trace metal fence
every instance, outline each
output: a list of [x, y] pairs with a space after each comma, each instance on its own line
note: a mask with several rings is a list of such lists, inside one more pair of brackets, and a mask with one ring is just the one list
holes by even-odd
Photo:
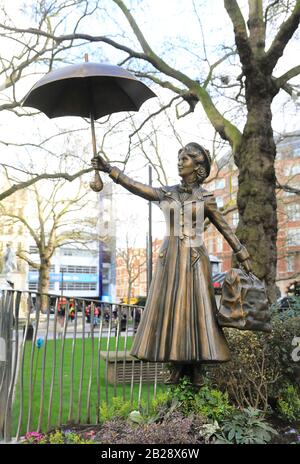
[[143, 307], [104, 303], [88, 300], [47, 295], [47, 302], [43, 301], [43, 311], [40, 294], [34, 293], [6, 290], [1, 292], [0, 309], [0, 440], [5, 442], [18, 441], [26, 432], [37, 431], [45, 432], [66, 424], [79, 424], [98, 423], [109, 414], [109, 408], [121, 408], [127, 401], [135, 409], [149, 410], [152, 399], [156, 397], [158, 389], [163, 388], [164, 365], [157, 363], [146, 363], [136, 360], [130, 356], [130, 349], [143, 311]]

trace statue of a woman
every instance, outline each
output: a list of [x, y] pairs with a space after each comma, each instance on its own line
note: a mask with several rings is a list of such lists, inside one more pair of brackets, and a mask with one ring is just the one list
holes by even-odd
[[148, 200], [157, 202], [163, 211], [168, 225], [168, 232], [160, 248], [158, 261], [149, 292], [142, 319], [138, 327], [131, 354], [141, 360], [170, 363], [170, 375], [166, 383], [177, 383], [183, 375], [188, 375], [193, 383], [198, 386], [203, 383], [201, 366], [206, 363], [216, 363], [228, 361], [230, 357], [229, 347], [216, 317], [217, 309], [214, 293], [209, 255], [202, 240], [203, 222], [207, 216], [227, 241], [247, 272], [251, 271], [248, 252], [240, 242], [223, 217], [218, 208], [213, 194], [203, 188], [202, 183], [210, 174], [211, 159], [208, 151], [196, 143], [190, 143], [178, 152], [178, 172], [182, 179], [181, 184], [157, 188], [137, 182], [127, 176], [116, 167], [112, 167], [102, 159], [94, 158], [92, 164], [94, 168], [109, 173], [111, 178], [131, 192]]
[[14, 250], [12, 249], [10, 244], [9, 243], [5, 246], [7, 247], [4, 255], [3, 268], [3, 273], [6, 274], [7, 274], [16, 270], [17, 269], [16, 260], [16, 256]]

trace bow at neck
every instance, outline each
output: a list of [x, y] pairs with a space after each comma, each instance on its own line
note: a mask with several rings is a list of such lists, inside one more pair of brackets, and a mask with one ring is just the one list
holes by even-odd
[[188, 184], [182, 181], [180, 185], [178, 187], [178, 192], [183, 193], [187, 193], [192, 194], [193, 192], [193, 190], [195, 190], [199, 188], [199, 186], [198, 182], [195, 182]]

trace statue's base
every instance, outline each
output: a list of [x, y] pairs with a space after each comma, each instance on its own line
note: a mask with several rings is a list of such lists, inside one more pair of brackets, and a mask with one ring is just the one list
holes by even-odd
[[3, 274], [0, 274], [0, 291], [2, 290], [6, 290], [13, 289], [13, 285], [11, 285], [7, 279], [7, 276]]
[[[27, 291], [26, 274], [19, 272], [12, 272], [8, 273], [0, 273], [0, 290], [12, 290]], [[27, 312], [27, 298], [25, 292], [21, 299], [20, 306], [20, 317], [25, 317]]]
[[[24, 273], [18, 272], [11, 272], [7, 273], [1, 273], [0, 276], [0, 290], [5, 289], [13, 289], [22, 291], [26, 291], [27, 289], [26, 276]], [[2, 286], [3, 284], [3, 286], [7, 285], [4, 289]]]

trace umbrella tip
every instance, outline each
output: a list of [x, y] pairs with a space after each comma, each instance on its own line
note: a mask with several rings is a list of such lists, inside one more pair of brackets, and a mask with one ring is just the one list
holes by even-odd
[[89, 61], [89, 57], [87, 52], [86, 54], [85, 52], [84, 57], [85, 62], [88, 62]]

